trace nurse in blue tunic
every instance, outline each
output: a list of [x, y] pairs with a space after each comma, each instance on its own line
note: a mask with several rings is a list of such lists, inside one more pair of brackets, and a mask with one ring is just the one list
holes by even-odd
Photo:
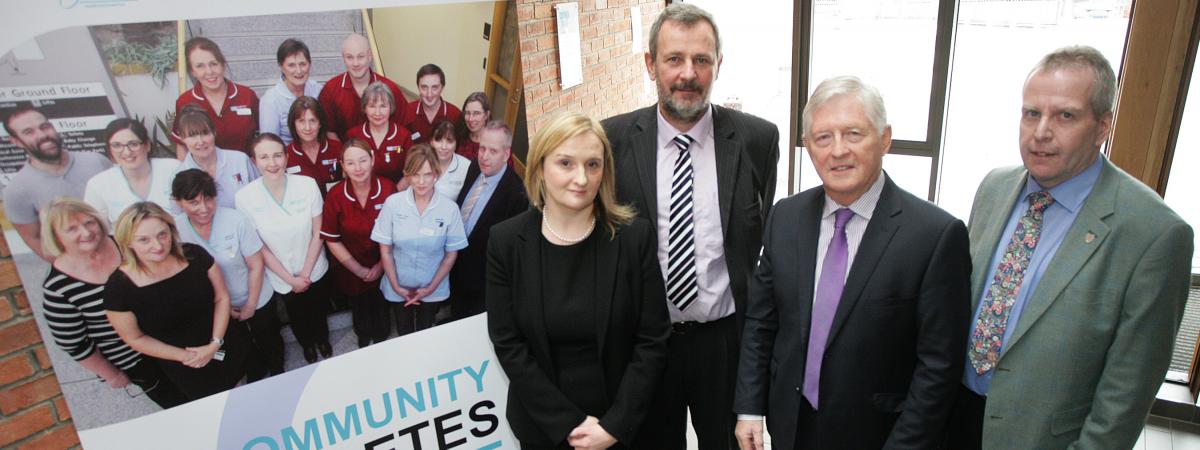
[[460, 211], [455, 203], [444, 196], [434, 194], [439, 171], [437, 156], [429, 144], [416, 144], [410, 151], [404, 167], [406, 179], [410, 180], [410, 187], [389, 197], [385, 202], [372, 231], [371, 238], [380, 245], [385, 276], [380, 285], [385, 297], [391, 304], [397, 323], [397, 333], [401, 335], [431, 327], [440, 303], [450, 297], [449, 272], [454, 263], [458, 251], [468, 246]]

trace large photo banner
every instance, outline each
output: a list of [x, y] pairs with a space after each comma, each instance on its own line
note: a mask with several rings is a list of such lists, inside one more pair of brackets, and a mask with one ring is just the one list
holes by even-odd
[[[505, 122], [517, 136], [514, 148], [526, 147], [522, 92], [504, 80], [521, 79], [515, 2], [466, 0], [275, 0], [198, 2], [178, 0], [52, 0], [8, 5], [0, 19], [0, 119], [23, 114], [23, 120], [45, 120], [30, 137], [10, 136], [11, 130], [0, 127], [0, 194], [21, 199], [27, 207], [20, 215], [5, 204], [0, 222], [32, 316], [46, 348], [37, 350], [36, 363], [51, 365], [63, 398], [53, 400], [58, 416], [71, 421], [85, 448], [228, 448], [265, 449], [376, 448], [518, 448], [504, 419], [507, 381], [493, 353], [483, 314], [456, 321], [443, 298], [432, 329], [400, 330], [398, 314], [379, 296], [387, 333], [363, 338], [338, 272], [347, 270], [322, 240], [321, 250], [331, 266], [323, 280], [309, 280], [314, 289], [322, 282], [319, 311], [327, 316], [327, 336], [307, 345], [295, 326], [299, 320], [267, 279], [256, 316], [279, 315], [282, 367], [255, 381], [250, 372], [230, 390], [169, 407], [152, 385], [138, 383], [135, 373], [147, 367], [129, 356], [132, 346], [116, 348], [117, 330], [108, 324], [106, 304], [94, 295], [106, 282], [66, 283], [42, 239], [59, 240], [66, 224], [45, 236], [37, 208], [47, 206], [63, 179], [81, 187], [91, 179], [71, 180], [70, 173], [17, 177], [53, 144], [73, 161], [66, 172], [83, 165], [126, 177], [104, 195], [155, 201], [174, 215], [180, 231], [197, 232], [175, 200], [137, 192], [129, 178], [130, 163], [117, 157], [141, 145], [152, 169], [169, 162], [173, 177], [177, 157], [192, 158], [192, 142], [175, 134], [182, 101], [205, 92], [206, 67], [189, 67], [184, 43], [200, 39], [211, 43], [194, 55], [217, 60], [230, 93], [225, 105], [192, 101], [218, 113], [209, 133], [218, 141], [228, 129], [220, 116], [253, 116], [251, 138], [272, 122], [258, 117], [271, 91], [285, 92], [296, 69], [284, 63], [301, 59], [294, 43], [284, 56], [285, 43], [298, 40], [304, 47], [304, 96], [314, 97], [327, 86], [339, 88], [342, 108], [361, 115], [368, 105], [353, 73], [366, 63], [370, 83], [386, 82], [389, 89], [370, 102], [391, 103], [388, 127], [407, 126], [396, 119], [429, 99], [428, 67], [436, 66], [441, 115], [429, 122], [450, 121], [460, 145], [475, 136], [464, 119], [447, 112], [468, 111], [480, 125], [493, 118]], [[324, 143], [312, 165], [332, 177], [320, 185], [321, 195], [345, 176], [339, 157], [324, 155], [330, 142], [350, 140], [330, 130], [311, 140]], [[375, 147], [399, 154], [423, 135], [413, 132], [408, 143], [372, 140], [367, 121], [342, 118], [345, 128], [361, 129]], [[212, 256], [239, 255], [231, 236], [215, 236], [215, 224], [201, 243]], [[146, 129], [146, 142], [106, 134], [106, 127], [123, 120], [137, 122]], [[295, 94], [276, 113], [273, 133], [284, 135], [311, 110], [289, 120]], [[32, 382], [17, 377], [0, 384], [7, 392], [54, 383], [47, 377]], [[247, 185], [263, 171], [252, 167], [233, 175], [235, 183]], [[220, 187], [224, 161], [220, 158], [211, 176]], [[302, 137], [297, 134], [289, 152], [302, 157]], [[235, 317], [229, 326], [250, 326], [251, 319]], [[370, 282], [376, 289], [385, 277], [377, 273]], [[372, 205], [377, 215], [387, 195]], [[116, 214], [99, 213], [113, 225]], [[227, 149], [208, 143], [210, 153]], [[58, 244], [62, 253], [78, 246]], [[383, 158], [399, 167], [399, 157]]]
[[86, 449], [234, 449], [257, 450], [341, 448], [383, 449], [518, 449], [504, 418], [507, 380], [495, 359], [486, 331], [486, 318], [481, 315], [376, 345], [166, 411], [79, 433]]

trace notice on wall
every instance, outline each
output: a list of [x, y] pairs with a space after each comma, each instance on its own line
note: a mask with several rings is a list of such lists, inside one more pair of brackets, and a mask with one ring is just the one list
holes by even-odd
[[579, 23], [579, 5], [574, 1], [569, 3], [560, 3], [555, 5], [556, 15], [561, 88], [566, 89], [581, 84], [583, 80], [583, 67], [581, 49], [581, 37]]
[[[44, 114], [56, 128], [66, 150], [105, 152], [104, 129], [116, 116], [103, 85], [99, 82], [0, 87], [0, 117], [8, 112], [31, 104]], [[0, 126], [0, 177], [7, 185], [8, 178], [23, 166], [26, 156], [24, 151], [11, 143], [5, 130]]]
[[630, 8], [631, 26], [631, 33], [632, 37], [630, 45], [631, 45], [631, 53], [635, 55], [642, 55], [641, 44], [645, 41], [643, 35], [642, 13], [640, 6], [633, 6]]

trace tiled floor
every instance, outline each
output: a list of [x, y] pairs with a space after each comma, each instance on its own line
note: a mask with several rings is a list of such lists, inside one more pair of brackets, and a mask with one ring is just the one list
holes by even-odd
[[1173, 420], [1157, 416], [1150, 416], [1141, 436], [1133, 448], [1135, 450], [1200, 450], [1200, 425]]

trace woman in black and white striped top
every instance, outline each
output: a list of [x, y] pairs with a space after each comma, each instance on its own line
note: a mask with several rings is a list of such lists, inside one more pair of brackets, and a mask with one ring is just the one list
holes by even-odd
[[121, 340], [106, 317], [103, 298], [105, 282], [121, 263], [121, 256], [115, 244], [108, 236], [107, 222], [96, 210], [79, 200], [60, 198], [53, 201], [43, 210], [41, 220], [44, 251], [56, 258], [44, 283], [44, 314], [56, 344], [87, 369], [97, 375], [112, 388], [123, 388], [131, 382], [138, 385], [149, 398], [165, 409], [185, 402], [186, 398], [165, 378], [157, 365], [134, 350]]

